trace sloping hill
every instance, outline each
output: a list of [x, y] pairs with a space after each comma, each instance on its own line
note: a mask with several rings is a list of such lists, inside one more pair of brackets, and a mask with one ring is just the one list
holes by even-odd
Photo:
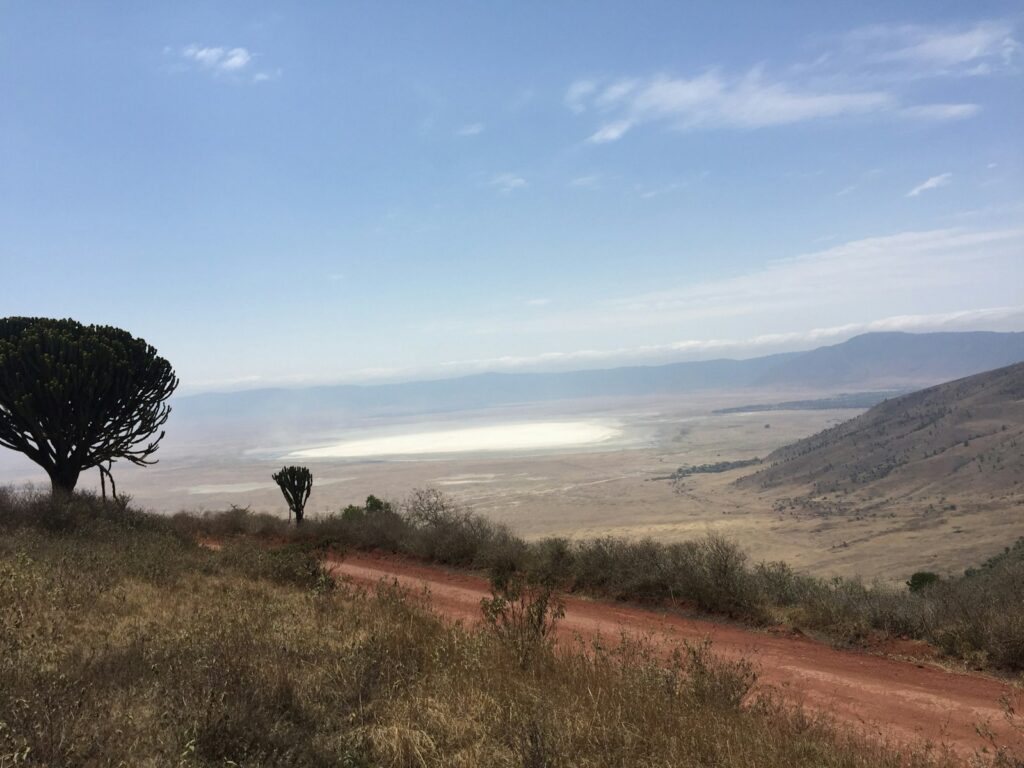
[[885, 401], [856, 418], [779, 449], [766, 458], [767, 467], [738, 481], [739, 486], [769, 488], [789, 484], [810, 486], [815, 494], [871, 488], [885, 493], [897, 488], [908, 491], [981, 491], [989, 494], [1024, 489], [1024, 362], [947, 383]]
[[970, 375], [1024, 361], [1024, 333], [966, 332], [947, 332], [920, 334], [889, 332], [862, 334], [839, 344], [819, 348], [803, 353], [772, 368], [758, 379], [757, 384], [768, 386], [822, 387], [883, 385], [890, 388], [917, 387]]

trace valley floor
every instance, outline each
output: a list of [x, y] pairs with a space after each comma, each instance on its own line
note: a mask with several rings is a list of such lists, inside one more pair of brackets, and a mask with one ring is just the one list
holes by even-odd
[[[732, 482], [752, 470], [696, 475], [674, 484], [668, 477], [681, 466], [764, 457], [776, 448], [859, 414], [857, 409], [771, 411], [719, 414], [715, 409], [770, 399], [763, 393], [723, 393], [697, 398], [535, 406], [456, 414], [412, 422], [393, 420], [376, 424], [383, 434], [457, 429], [498, 422], [588, 421], [618, 424], [616, 438], [591, 448], [395, 457], [302, 459], [313, 471], [316, 485], [307, 510], [311, 515], [332, 513], [371, 494], [399, 500], [416, 487], [434, 486], [527, 539], [553, 535], [579, 539], [610, 535], [680, 541], [714, 531], [732, 537], [757, 559], [782, 560], [816, 575], [860, 576], [900, 584], [918, 569], [953, 575], [988, 558], [1024, 534], [1024, 486], [1014, 494], [991, 496], [967, 489], [962, 494], [940, 493], [927, 487], [895, 489], [883, 496], [808, 497], [801, 487], [760, 490], [737, 488]], [[270, 476], [300, 444], [266, 434], [247, 436], [232, 434], [217, 442], [193, 437], [169, 443], [159, 465], [141, 470], [120, 468], [118, 485], [144, 507], [163, 512], [224, 509], [234, 504], [285, 516], [286, 509]], [[307, 446], [336, 443], [335, 432], [310, 430]], [[34, 478], [30, 470], [0, 472], [0, 480], [11, 482]], [[86, 489], [97, 478], [82, 478]]]

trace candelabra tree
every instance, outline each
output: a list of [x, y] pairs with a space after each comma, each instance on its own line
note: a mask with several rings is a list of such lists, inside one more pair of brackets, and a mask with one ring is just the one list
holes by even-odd
[[272, 479], [278, 484], [284, 496], [289, 508], [289, 521], [291, 517], [291, 513], [295, 514], [296, 525], [300, 525], [303, 520], [304, 508], [312, 490], [312, 474], [306, 467], [294, 466], [287, 466], [272, 475]]
[[151, 345], [123, 330], [112, 326], [85, 325], [70, 319], [0, 317], [0, 445], [21, 452], [48, 472], [54, 494], [73, 492], [82, 471], [95, 467], [108, 468], [120, 458], [140, 466], [155, 463], [153, 456], [165, 434], [161, 429], [172, 411], [166, 402], [179, 383], [170, 364]]

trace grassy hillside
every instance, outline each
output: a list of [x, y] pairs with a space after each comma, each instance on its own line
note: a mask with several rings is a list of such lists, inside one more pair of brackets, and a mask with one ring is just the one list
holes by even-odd
[[907, 749], [897, 751], [866, 743], [764, 698], [753, 701], [746, 696], [754, 674], [746, 664], [719, 662], [703, 647], [685, 649], [670, 661], [641, 644], [625, 642], [609, 649], [551, 649], [544, 646], [525, 668], [497, 634], [443, 624], [412, 597], [393, 589], [373, 595], [333, 585], [308, 550], [293, 545], [270, 553], [245, 543], [216, 552], [201, 548], [175, 523], [81, 497], [59, 508], [38, 498], [19, 499], [8, 494], [0, 498], [0, 765], [5, 766], [711, 766], [952, 766], [956, 761]]
[[882, 402], [858, 417], [771, 453], [764, 469], [739, 481], [740, 486], [769, 488], [787, 484], [807, 485], [816, 493], [847, 492], [867, 487], [885, 493], [893, 489], [967, 492], [973, 490], [989, 495], [1024, 491], [1024, 362], [933, 387]]

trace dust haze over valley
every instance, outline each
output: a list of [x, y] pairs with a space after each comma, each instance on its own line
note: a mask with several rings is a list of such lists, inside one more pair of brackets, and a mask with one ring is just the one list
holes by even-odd
[[[979, 482], [941, 482], [942, 468], [901, 480], [824, 488], [799, 477], [761, 482], [758, 466], [675, 475], [680, 468], [773, 458], [773, 452], [854, 418], [870, 405], [928, 385], [1024, 360], [1024, 334], [873, 334], [807, 352], [756, 359], [556, 374], [476, 377], [399, 385], [238, 392], [179, 398], [159, 465], [145, 469], [118, 468], [119, 487], [146, 507], [169, 513], [183, 509], [218, 510], [237, 505], [281, 515], [286, 513], [270, 474], [284, 462], [309, 465], [316, 478], [308, 512], [326, 516], [371, 494], [400, 500], [413, 488], [434, 487], [527, 538], [554, 536], [582, 539], [611, 535], [671, 542], [691, 539], [713, 530], [737, 541], [757, 559], [783, 560], [810, 572], [903, 582], [914, 570], [957, 572], [988, 557], [1021, 534], [1024, 491], [1016, 476], [996, 488]], [[5, 457], [3, 480], [17, 483], [42, 479]], [[1022, 423], [1013, 405], [998, 404], [1010, 424]], [[1020, 474], [1019, 452], [1005, 459]]]

